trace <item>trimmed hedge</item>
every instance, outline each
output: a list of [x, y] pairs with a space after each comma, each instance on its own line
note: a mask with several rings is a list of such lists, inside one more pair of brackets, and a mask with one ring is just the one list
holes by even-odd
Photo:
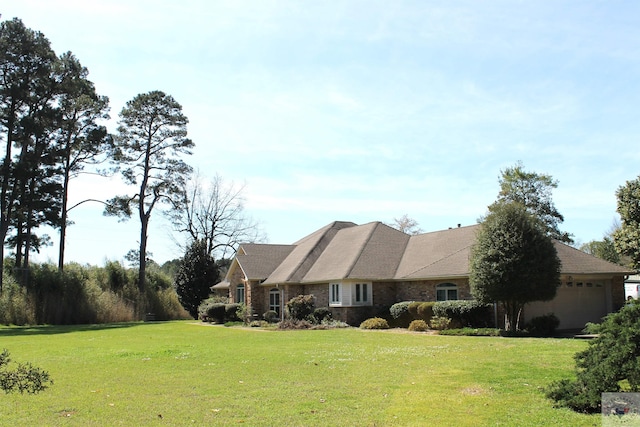
[[438, 302], [433, 305], [433, 316], [448, 318], [454, 323], [463, 327], [482, 328], [492, 326], [492, 304], [483, 304], [474, 300], [454, 300], [452, 301], [446, 301]]
[[394, 327], [407, 328], [413, 319], [412, 315], [409, 311], [409, 305], [412, 304], [412, 301], [402, 301], [404, 302], [399, 302], [392, 305], [389, 310], [392, 318], [392, 322]]

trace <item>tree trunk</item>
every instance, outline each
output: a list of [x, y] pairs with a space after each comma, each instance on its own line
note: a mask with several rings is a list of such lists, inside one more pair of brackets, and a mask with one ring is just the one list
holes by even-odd
[[145, 287], [146, 271], [146, 258], [147, 236], [147, 231], [149, 219], [148, 215], [141, 215], [141, 231], [140, 238], [139, 261], [139, 288], [141, 292], [144, 292]]
[[61, 220], [59, 238], [60, 239], [59, 248], [58, 271], [62, 272], [64, 268], [64, 261], [66, 238], [67, 219], [68, 195], [69, 178], [70, 168], [70, 153], [67, 151], [65, 161], [64, 175], [63, 182], [62, 197]]

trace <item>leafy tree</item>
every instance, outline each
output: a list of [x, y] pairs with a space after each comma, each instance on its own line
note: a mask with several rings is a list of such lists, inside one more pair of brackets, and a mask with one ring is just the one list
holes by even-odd
[[181, 232], [186, 232], [189, 237], [189, 241], [202, 240], [207, 244], [207, 253], [220, 259], [233, 255], [239, 244], [250, 242], [254, 243], [264, 241], [265, 237], [259, 224], [248, 216], [244, 210], [243, 186], [237, 186], [233, 183], [227, 183], [217, 174], [209, 183], [196, 174], [187, 181], [184, 189], [186, 197], [181, 209], [174, 210], [172, 216], [176, 231]]
[[134, 195], [117, 196], [108, 201], [104, 214], [117, 216], [127, 220], [132, 214], [132, 209], [136, 210], [140, 221], [139, 262], [139, 288], [144, 289], [147, 254], [148, 227], [152, 212], [157, 205], [164, 204], [173, 209], [180, 209], [184, 203], [184, 193], [185, 181], [192, 168], [180, 159], [180, 155], [190, 155], [194, 144], [187, 136], [187, 117], [183, 114], [181, 105], [170, 96], [160, 91], [153, 91], [148, 93], [138, 95], [125, 106], [121, 112], [112, 158], [121, 165], [121, 174], [126, 183], [137, 186], [137, 191]]
[[399, 218], [394, 218], [392, 222], [387, 225], [404, 233], [412, 235], [417, 235], [423, 232], [419, 225], [417, 221], [411, 218], [406, 214], [405, 214]]
[[[587, 349], [578, 353], [574, 357], [576, 364], [576, 380], [570, 380], [566, 379], [552, 383], [546, 390], [547, 396], [556, 401], [559, 405], [568, 407], [581, 412], [599, 412], [601, 403], [601, 393], [625, 391], [640, 392], [640, 339], [640, 302], [634, 301], [627, 304], [619, 311], [606, 316], [600, 325], [590, 325], [589, 332], [596, 333], [597, 337], [590, 341]], [[623, 391], [621, 385], [624, 381], [626, 385]]]
[[621, 260], [621, 255], [616, 251], [615, 244], [612, 238], [608, 236], [604, 236], [603, 240], [597, 241], [598, 240], [593, 240], [584, 244], [580, 246], [580, 250], [584, 252], [613, 263], [620, 264]]
[[[56, 56], [44, 34], [26, 28], [18, 18], [0, 23], [0, 125], [5, 145], [0, 174], [0, 236], [2, 240], [0, 247], [0, 259], [4, 259], [4, 246], [11, 243], [16, 249], [16, 266], [26, 268], [30, 251], [47, 242], [46, 236], [38, 237], [33, 232], [39, 225], [46, 224], [56, 226], [58, 221], [59, 205], [59, 185], [56, 181], [56, 160], [50, 136], [56, 123], [55, 101], [58, 88], [56, 84], [54, 67]], [[12, 228], [14, 233], [10, 240], [6, 239]]]
[[558, 227], [565, 220], [555, 206], [552, 199], [552, 190], [557, 188], [558, 182], [549, 175], [525, 171], [522, 163], [518, 162], [515, 166], [507, 168], [501, 172], [500, 185], [500, 191], [498, 197], [498, 202], [517, 202], [523, 205], [528, 212], [538, 217], [546, 233], [553, 238], [569, 244], [573, 243], [572, 234], [560, 231]]
[[0, 356], [0, 388], [7, 393], [17, 391], [21, 393], [26, 392], [30, 394], [35, 394], [45, 390], [53, 382], [50, 378], [48, 372], [34, 366], [29, 363], [23, 364], [20, 362], [14, 370], [6, 369], [11, 360], [8, 350], [4, 349]]
[[198, 308], [202, 301], [208, 298], [210, 291], [210, 287], [216, 283], [219, 277], [218, 268], [214, 259], [208, 254], [205, 240], [195, 240], [187, 250], [179, 266], [174, 279], [174, 284], [179, 300], [182, 305], [194, 318], [198, 319]]
[[634, 180], [627, 181], [625, 185], [618, 188], [616, 192], [617, 202], [617, 211], [620, 215], [622, 223], [620, 227], [613, 234], [616, 249], [622, 254], [630, 257], [630, 266], [636, 269], [640, 269], [640, 176]]
[[471, 253], [470, 271], [470, 286], [473, 297], [483, 303], [500, 302], [505, 311], [505, 329], [509, 331], [517, 331], [520, 314], [525, 304], [532, 301], [545, 301], [553, 298], [560, 283], [560, 262], [552, 239], [543, 232], [539, 219], [527, 212], [524, 206], [516, 202], [504, 203], [497, 202], [490, 207], [490, 212], [484, 219]]
[[61, 164], [62, 184], [59, 253], [58, 268], [62, 271], [64, 267], [64, 259], [66, 230], [69, 223], [68, 214], [72, 209], [89, 200], [84, 200], [69, 208], [68, 204], [69, 184], [71, 179], [76, 177], [85, 170], [86, 165], [96, 165], [106, 160], [105, 153], [111, 144], [112, 140], [105, 127], [98, 124], [99, 120], [108, 119], [109, 101], [107, 97], [97, 95], [93, 83], [87, 79], [88, 70], [68, 51], [60, 59], [57, 64], [61, 94], [58, 102], [60, 126], [57, 134], [58, 148], [60, 152]]

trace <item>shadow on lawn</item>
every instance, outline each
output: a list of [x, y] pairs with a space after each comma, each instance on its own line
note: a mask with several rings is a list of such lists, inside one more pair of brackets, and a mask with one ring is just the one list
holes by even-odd
[[55, 325], [33, 326], [20, 326], [0, 327], [0, 337], [5, 336], [26, 336], [49, 335], [62, 334], [74, 332], [86, 332], [104, 330], [127, 328], [143, 325], [143, 322], [127, 322], [123, 323], [103, 324], [81, 325]]

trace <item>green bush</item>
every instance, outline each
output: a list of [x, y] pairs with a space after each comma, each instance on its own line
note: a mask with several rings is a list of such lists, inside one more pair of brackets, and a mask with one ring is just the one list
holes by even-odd
[[420, 303], [417, 309], [418, 320], [419, 319], [423, 320], [428, 323], [431, 319], [433, 316], [433, 306], [437, 303], [435, 302], [424, 302]]
[[35, 394], [45, 390], [53, 382], [50, 378], [48, 372], [34, 366], [29, 363], [18, 363], [14, 370], [6, 369], [11, 360], [8, 350], [4, 349], [0, 356], [0, 388], [6, 393], [10, 393], [16, 391], [22, 393], [26, 392], [30, 394]]
[[409, 310], [409, 305], [413, 302], [409, 301], [405, 301], [403, 302], [399, 302], [392, 305], [389, 310], [391, 316], [393, 320], [393, 325], [396, 327], [407, 328], [410, 323], [413, 319]]
[[492, 304], [484, 304], [474, 300], [454, 300], [452, 301], [444, 301], [438, 302], [433, 305], [433, 315], [439, 317], [446, 317], [463, 327], [487, 327], [492, 325]]
[[359, 327], [362, 329], [389, 329], [389, 325], [387, 321], [385, 319], [377, 317], [373, 317], [375, 318], [371, 318], [367, 319], [361, 323]]
[[286, 306], [287, 312], [289, 317], [296, 320], [304, 320], [310, 318], [313, 313], [315, 305], [315, 297], [312, 295], [298, 295], [287, 302]]
[[610, 314], [604, 318], [602, 324], [597, 328], [598, 336], [588, 342], [588, 347], [574, 356], [576, 363], [576, 380], [565, 379], [550, 384], [546, 391], [547, 397], [556, 401], [559, 406], [565, 406], [581, 412], [599, 412], [601, 405], [601, 393], [626, 391], [635, 392], [640, 392], [640, 332], [640, 303], [633, 302], [626, 305], [617, 312]]
[[238, 310], [242, 308], [241, 307], [242, 304], [236, 303], [232, 303], [228, 304], [225, 304], [225, 321], [236, 322], [236, 321], [240, 321], [242, 320], [238, 315]]
[[418, 308], [422, 302], [417, 301], [413, 301], [408, 304], [407, 309], [407, 310], [414, 320], [415, 319], [419, 319], [418, 310]]
[[443, 330], [448, 328], [452, 320], [446, 317], [433, 316], [429, 324], [430, 328], [436, 330]]
[[314, 309], [313, 316], [315, 323], [320, 324], [324, 322], [326, 320], [331, 320], [332, 318], [332, 314], [330, 309], [326, 307], [319, 307], [319, 308]]
[[427, 324], [424, 320], [418, 319], [413, 321], [412, 321], [408, 328], [409, 331], [419, 331], [423, 332], [429, 330], [429, 328]]
[[263, 316], [263, 318], [266, 322], [271, 323], [276, 323], [280, 320], [279, 316], [277, 312], [272, 310], [268, 310], [270, 311], [265, 312]]
[[532, 336], [543, 337], [548, 337], [553, 336], [556, 330], [560, 323], [559, 319], [552, 313], [549, 314], [532, 318], [526, 326], [526, 328]]
[[201, 317], [204, 321], [220, 323], [224, 323], [226, 312], [225, 308], [226, 304], [220, 303], [211, 303], [206, 305], [203, 311], [205, 315]]

